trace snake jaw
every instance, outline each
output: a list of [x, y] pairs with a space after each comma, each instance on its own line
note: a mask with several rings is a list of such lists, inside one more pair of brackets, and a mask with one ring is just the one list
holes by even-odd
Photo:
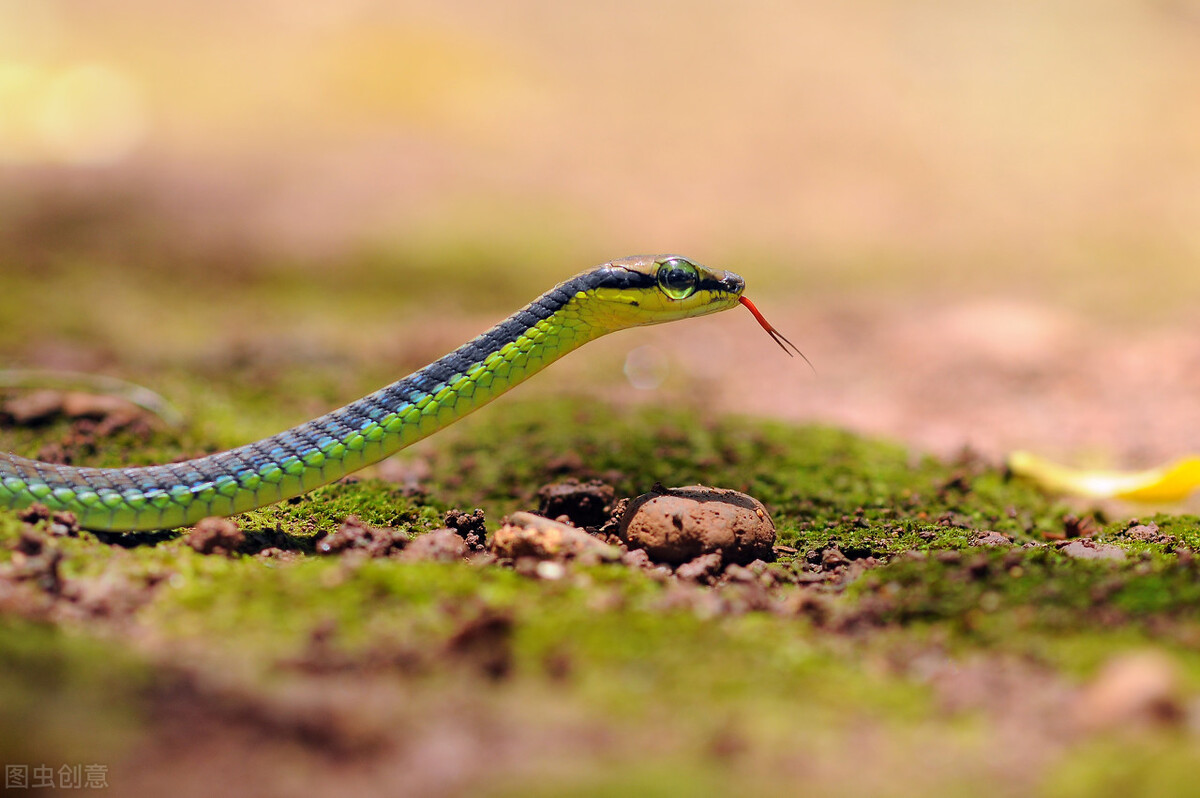
[[746, 296], [741, 296], [738, 301], [748, 309], [766, 332], [789, 356], [793, 356], [793, 352], [801, 357], [815, 373], [815, 368], [809, 359], [788, 339], [769, 323], [753, 303]]

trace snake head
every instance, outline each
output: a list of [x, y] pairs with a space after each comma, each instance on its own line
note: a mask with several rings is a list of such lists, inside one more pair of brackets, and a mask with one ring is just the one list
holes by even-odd
[[790, 356], [797, 354], [811, 367], [807, 357], [790, 341], [771, 325], [753, 303], [742, 295], [745, 285], [742, 277], [733, 272], [711, 269], [678, 255], [634, 256], [613, 261], [577, 278], [589, 286], [581, 295], [596, 323], [606, 331], [670, 321], [722, 311], [740, 304], [746, 307], [766, 332]]
[[728, 309], [738, 304], [745, 285], [742, 277], [732, 272], [709, 268], [677, 254], [631, 257], [613, 261], [597, 268], [589, 275], [592, 288], [588, 295], [599, 305], [612, 329], [652, 324], [713, 313]]

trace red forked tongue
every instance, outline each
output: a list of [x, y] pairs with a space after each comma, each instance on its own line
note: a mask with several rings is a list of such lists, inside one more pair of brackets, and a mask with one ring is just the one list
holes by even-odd
[[815, 372], [815, 368], [805, 355], [789, 340], [775, 329], [748, 298], [741, 296], [738, 301], [750, 311], [758, 322], [768, 334], [788, 355], [792, 356], [793, 351], [801, 357]]

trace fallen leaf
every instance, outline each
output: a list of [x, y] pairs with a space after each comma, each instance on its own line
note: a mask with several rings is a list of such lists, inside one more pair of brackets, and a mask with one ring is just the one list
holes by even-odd
[[1200, 487], [1200, 456], [1189, 456], [1157, 468], [1139, 471], [1122, 471], [1074, 469], [1048, 461], [1029, 452], [1019, 451], [1010, 455], [1007, 465], [1013, 474], [1031, 479], [1045, 489], [1052, 492], [1072, 494], [1092, 498], [1113, 498], [1152, 503], [1182, 501]]

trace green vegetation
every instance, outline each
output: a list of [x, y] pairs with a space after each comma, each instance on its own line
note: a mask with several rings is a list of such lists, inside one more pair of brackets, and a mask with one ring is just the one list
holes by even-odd
[[[327, 694], [317, 749], [364, 746], [459, 723], [469, 736], [501, 728], [515, 759], [463, 765], [464, 780], [516, 795], [539, 783], [548, 793], [609, 794], [734, 789], [740, 784], [771, 791], [808, 777], [833, 794], [893, 794], [873, 774], [854, 773], [861, 734], [891, 740], [871, 755], [884, 767], [910, 769], [921, 759], [938, 763], [914, 775], [936, 795], [953, 795], [985, 776], [987, 730], [1013, 721], [986, 699], [947, 711], [944, 685], [923, 669], [975, 660], [1019, 661], [1032, 691], [1051, 678], [1063, 704], [1118, 652], [1153, 645], [1168, 651], [1185, 687], [1200, 686], [1200, 587], [1193, 559], [1175, 552], [1200, 545], [1196, 519], [1157, 517], [1161, 540], [1129, 540], [1123, 521], [1097, 525], [1094, 541], [1121, 546], [1124, 561], [1073, 559], [1052, 544], [1071, 523], [1067, 509], [983, 463], [943, 464], [834, 430], [703, 416], [691, 410], [625, 409], [581, 401], [529, 399], [482, 412], [399, 457], [410, 467], [423, 460], [428, 476], [418, 494], [372, 478], [338, 484], [237, 519], [252, 540], [290, 550], [272, 555], [199, 555], [179, 533], [147, 536], [130, 549], [86, 533], [46, 543], [61, 552], [61, 587], [20, 575], [31, 559], [15, 552], [23, 527], [12, 513], [0, 513], [0, 557], [6, 564], [0, 655], [8, 678], [0, 702], [7, 759], [75, 760], [96, 741], [87, 729], [121, 727], [103, 740], [113, 783], [129, 777], [121, 763], [171, 729], [161, 707], [186, 695], [201, 695], [186, 711], [232, 727], [254, 717], [258, 734], [307, 741], [307, 722], [285, 712], [299, 693]], [[635, 495], [653, 485], [702, 482], [747, 491], [773, 509], [783, 550], [758, 578], [701, 587], [621, 564], [570, 565], [562, 578], [544, 579], [495, 564], [424, 562], [315, 555], [311, 543], [353, 513], [368, 523], [423, 534], [450, 508], [484, 507], [492, 530], [506, 511], [536, 508], [535, 488], [567, 473], [610, 480], [621, 495]], [[1061, 733], [1045, 718], [1027, 731], [1059, 755], [1031, 776], [994, 783], [998, 795], [1026, 782], [1056, 795], [1078, 795], [1070, 773], [1104, 757], [1113, 731]], [[206, 446], [194, 433], [159, 433], [102, 447], [94, 462], [166, 459]], [[1128, 779], [1178, 748], [1171, 720], [1140, 735], [1119, 778]], [[55, 425], [39, 430], [5, 429], [3, 447], [29, 453], [68, 431]], [[1010, 536], [1015, 545], [974, 546], [988, 530]], [[853, 774], [835, 778], [815, 767], [816, 756]], [[212, 692], [245, 709], [236, 724]], [[1175, 784], [1174, 769], [1157, 773], [1161, 795]], [[360, 692], [340, 697], [348, 677]]]

